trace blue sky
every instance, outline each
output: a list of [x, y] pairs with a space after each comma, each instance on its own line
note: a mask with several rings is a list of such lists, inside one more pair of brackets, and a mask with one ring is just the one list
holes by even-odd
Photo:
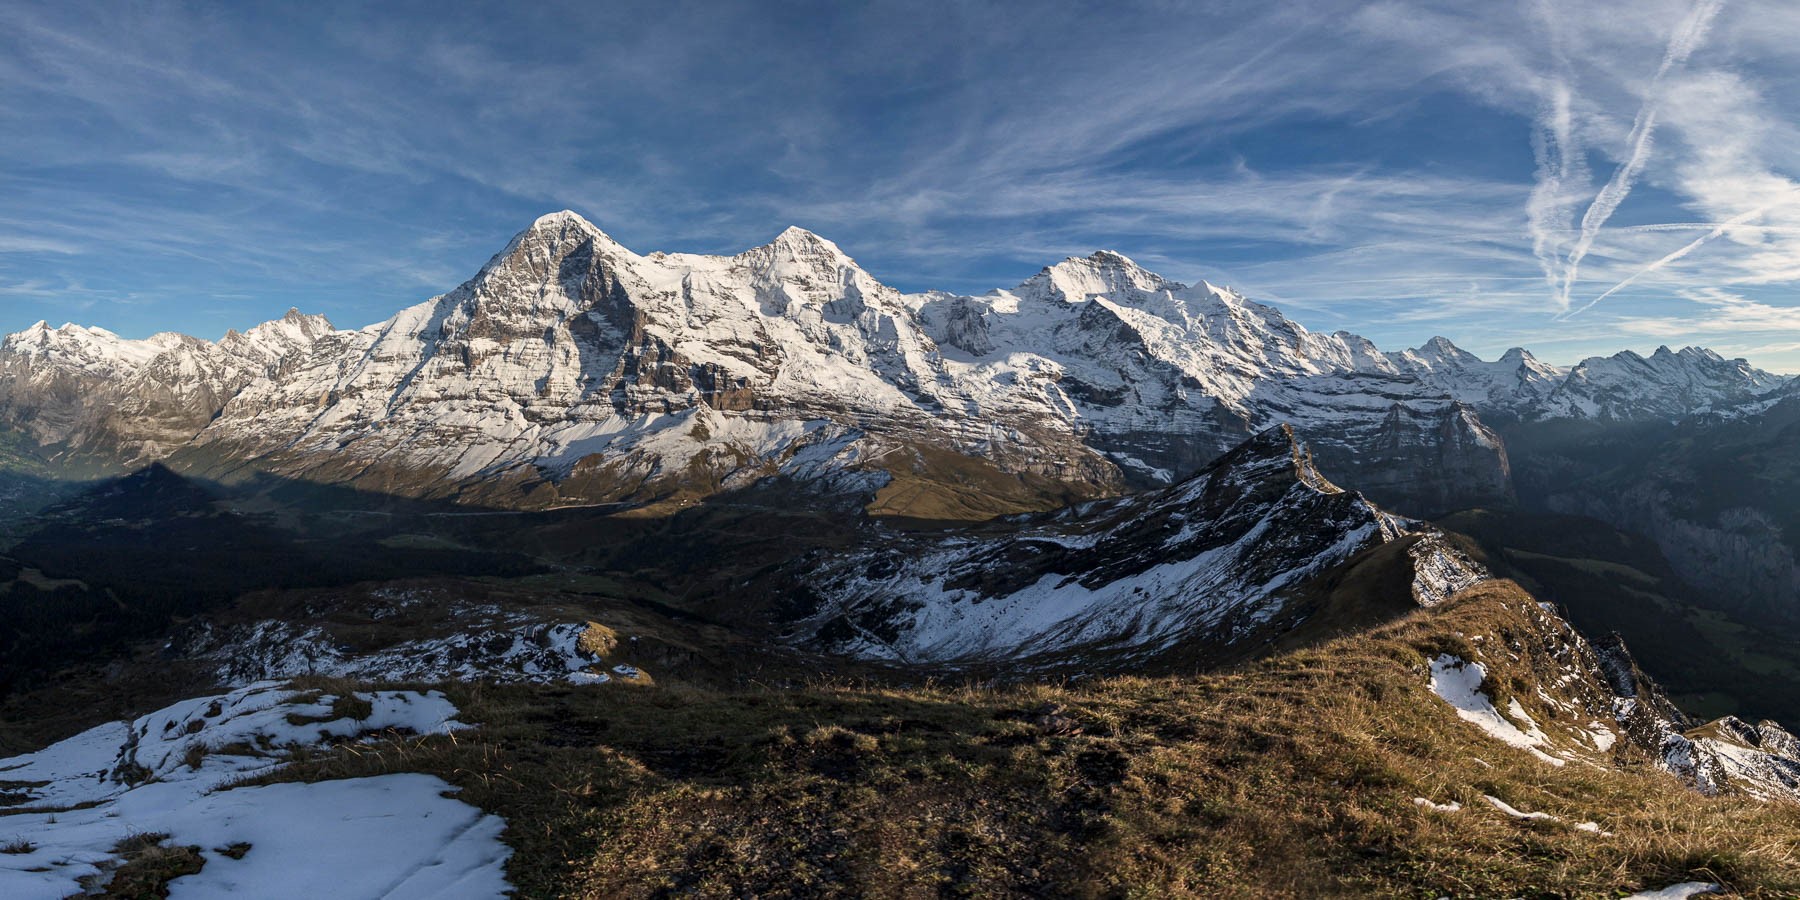
[[844, 3], [224, 4], [11, 3], [0, 5], [0, 330], [74, 320], [138, 337], [163, 329], [214, 337], [299, 307], [356, 327], [456, 285], [540, 213], [572, 207], [632, 248], [736, 253], [796, 223], [835, 240], [876, 276], [905, 290], [1009, 287], [1060, 257], [1113, 248], [1172, 278], [1229, 284], [1319, 330], [1353, 329], [1393, 349], [1440, 334], [1489, 357], [1518, 344], [1558, 363], [1628, 347], [1703, 344], [1777, 370], [1800, 371], [1800, 74], [1800, 3], [1717, 0], [1305, 3]]

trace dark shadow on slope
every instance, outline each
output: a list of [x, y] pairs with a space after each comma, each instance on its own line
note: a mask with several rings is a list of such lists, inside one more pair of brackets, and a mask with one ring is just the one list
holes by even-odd
[[1521, 501], [1532, 512], [1588, 515], [1653, 539], [1674, 569], [1709, 596], [1709, 606], [1731, 610], [1746, 620], [1794, 633], [1800, 622], [1800, 399], [1788, 399], [1761, 413], [1730, 419], [1700, 415], [1676, 424], [1543, 423], [1511, 429], [1506, 437], [1514, 452]]
[[517, 553], [392, 540], [368, 531], [332, 530], [312, 520], [290, 528], [279, 513], [247, 512], [238, 505], [244, 500], [157, 465], [98, 484], [41, 511], [9, 552], [12, 577], [0, 587], [0, 693], [36, 673], [116, 652], [130, 642], [157, 637], [178, 619], [218, 608], [245, 592], [271, 588], [315, 587], [425, 575], [522, 575], [542, 570], [538, 562]]
[[1576, 627], [1595, 638], [1617, 632], [1647, 669], [1655, 673], [1685, 712], [1707, 719], [1729, 714], [1748, 719], [1800, 720], [1800, 642], [1789, 629], [1765, 627], [1716, 601], [1714, 594], [1687, 584], [1648, 537], [1615, 529], [1604, 522], [1586, 517], [1475, 509], [1448, 517], [1437, 524], [1472, 537], [1480, 546], [1484, 562], [1498, 574], [1518, 581], [1540, 599], [1558, 604]]

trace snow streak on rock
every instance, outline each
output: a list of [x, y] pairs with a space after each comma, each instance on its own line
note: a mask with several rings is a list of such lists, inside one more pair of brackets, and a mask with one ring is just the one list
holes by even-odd
[[1149, 655], [1191, 639], [1230, 644], [1284, 613], [1289, 600], [1319, 575], [1382, 543], [1414, 537], [1414, 602], [1437, 602], [1449, 591], [1486, 576], [1479, 567], [1421, 531], [1325, 479], [1290, 429], [1278, 427], [1255, 437], [1192, 478], [1162, 491], [939, 537], [913, 538], [899, 535], [864, 550], [802, 561], [808, 590], [821, 599], [819, 611], [802, 626], [803, 640], [845, 652], [914, 662], [1021, 659], [1083, 648]]

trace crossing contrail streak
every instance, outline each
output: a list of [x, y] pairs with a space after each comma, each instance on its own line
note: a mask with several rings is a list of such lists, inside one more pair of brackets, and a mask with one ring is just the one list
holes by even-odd
[[1711, 231], [1632, 274], [1580, 307], [1564, 313], [1558, 318], [1565, 318], [1582, 312], [1614, 294], [1643, 276], [1659, 270], [1689, 254], [1703, 245], [1735, 228], [1743, 225], [1751, 219], [1763, 214], [1770, 207], [1765, 205], [1718, 224]]
[[1578, 277], [1581, 264], [1604, 225], [1630, 193], [1650, 157], [1661, 99], [1662, 83], [1670, 72], [1683, 65], [1704, 38], [1712, 21], [1724, 5], [1724, 0], [1699, 0], [1672, 32], [1663, 57], [1650, 83], [1627, 138], [1627, 156], [1596, 194], [1581, 218], [1579, 232], [1562, 265], [1557, 291], [1557, 303], [1566, 313], [1571, 304], [1570, 296]]

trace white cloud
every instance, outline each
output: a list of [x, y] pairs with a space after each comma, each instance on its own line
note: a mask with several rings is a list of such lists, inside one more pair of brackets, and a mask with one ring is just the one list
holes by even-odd
[[1727, 335], [1770, 332], [1800, 335], [1800, 307], [1777, 306], [1753, 300], [1720, 288], [1702, 288], [1680, 292], [1683, 297], [1705, 308], [1705, 312], [1693, 315], [1653, 317], [1629, 317], [1618, 320], [1618, 327], [1627, 333], [1677, 339], [1693, 335]]

